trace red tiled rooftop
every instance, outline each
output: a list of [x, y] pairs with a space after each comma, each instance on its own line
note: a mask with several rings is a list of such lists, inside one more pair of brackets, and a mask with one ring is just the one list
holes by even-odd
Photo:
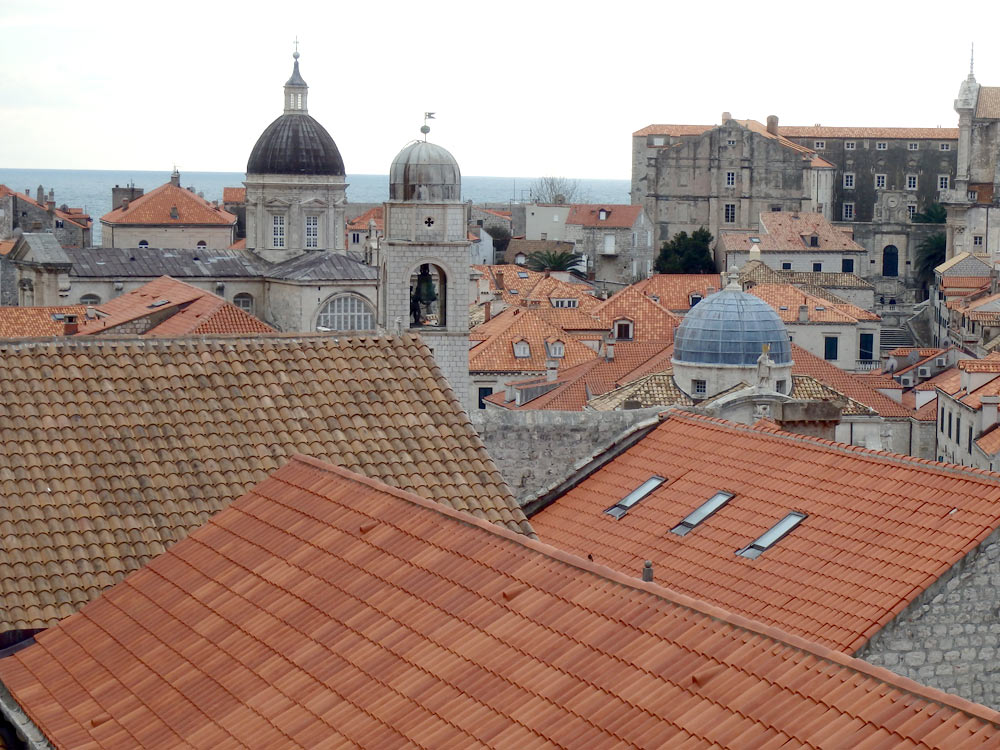
[[748, 292], [764, 300], [775, 310], [785, 323], [796, 324], [801, 323], [799, 308], [804, 304], [807, 308], [807, 323], [829, 323], [854, 324], [860, 321], [877, 321], [881, 319], [876, 314], [846, 302], [834, 302], [809, 293], [791, 284], [755, 284]]
[[[636, 576], [648, 558], [661, 576], [679, 591], [836, 649], [853, 653], [929, 585], [1000, 526], [1000, 475], [782, 433], [767, 434], [753, 428], [673, 410], [663, 424], [530, 518], [540, 539]], [[736, 554], [793, 510], [807, 515], [798, 527], [754, 560]], [[728, 503], [683, 537], [669, 530], [721, 489], [735, 494]], [[668, 479], [618, 521], [604, 511], [655, 474]]]
[[376, 231], [380, 233], [384, 231], [384, 214], [382, 206], [376, 206], [361, 214], [348, 222], [346, 227], [347, 231], [369, 231], [371, 219], [375, 221]]
[[634, 341], [672, 343], [675, 331], [681, 320], [679, 316], [673, 313], [662, 304], [652, 300], [650, 296], [634, 286], [629, 286], [615, 294], [607, 300], [593, 308], [590, 312], [601, 319], [610, 332], [617, 321], [628, 320], [633, 322], [632, 332]]
[[[54, 208], [54, 214], [61, 219], [82, 228], [88, 228], [92, 226], [92, 219], [79, 208], [68, 208], [64, 210], [60, 208]], [[24, 201], [43, 211], [47, 210], [47, 206], [36, 201], [28, 195], [15, 191], [0, 183], [0, 197], [4, 197], [8, 195], [15, 195], [19, 201]], [[0, 254], [6, 254], [13, 246], [6, 251]]]
[[0, 240], [0, 256], [7, 256], [14, 247], [17, 240], [11, 239], [9, 240]]
[[957, 140], [959, 133], [958, 128], [924, 128], [902, 127], [868, 127], [864, 126], [852, 127], [820, 126], [783, 126], [780, 129], [781, 134], [789, 138], [808, 137], [831, 138], [886, 139], [899, 139], [918, 140], [925, 139], [948, 140]]
[[16, 306], [8, 306], [0, 307], [0, 338], [22, 338], [60, 336], [65, 333], [65, 320], [56, 319], [54, 316], [76, 315], [78, 321], [82, 321], [86, 312], [86, 306], [75, 306], [26, 307]]
[[[641, 205], [599, 204], [573, 204], [566, 220], [565, 224], [579, 225], [587, 227], [598, 227], [627, 229], [633, 227], [643, 209]], [[602, 212], [605, 218], [601, 219]]]
[[709, 290], [720, 291], [725, 285], [720, 274], [656, 274], [635, 284], [637, 289], [651, 296], [657, 297], [660, 305], [672, 311], [685, 311], [690, 309], [690, 298], [692, 294], [696, 294], [703, 298], [708, 296]]
[[73, 617], [37, 636], [36, 643], [0, 661], [0, 678], [34, 723], [60, 748], [273, 747], [577, 748], [640, 747], [656, 748], [917, 747], [956, 750], [1000, 747], [1000, 713], [927, 687], [797, 637], [495, 527], [400, 491], [307, 458], [296, 458], [189, 537]]
[[[791, 252], [864, 252], [864, 248], [853, 240], [848, 234], [834, 226], [819, 213], [765, 212], [759, 216], [759, 230], [720, 231], [720, 240], [724, 249], [730, 251], [750, 251], [755, 244], [763, 252]], [[817, 237], [817, 247], [809, 244], [813, 235]], [[751, 242], [754, 237], [760, 242]]]
[[[236, 223], [236, 216], [221, 208], [215, 206], [188, 189], [167, 183], [130, 201], [126, 210], [120, 205], [100, 218], [103, 223], [117, 225], [203, 225], [230, 226]], [[175, 208], [177, 216], [173, 215]]]
[[992, 428], [975, 440], [976, 445], [988, 456], [996, 455], [1000, 450], [1000, 429], [995, 424]]
[[[593, 359], [597, 356], [593, 350], [558, 328], [548, 323], [528, 308], [515, 308], [511, 314], [483, 325], [491, 327], [489, 336], [469, 350], [469, 367], [472, 372], [513, 372], [546, 371], [546, 360], [553, 359], [547, 354], [546, 343], [562, 340], [564, 347], [564, 356], [556, 360], [560, 369], [572, 367], [583, 362]], [[525, 340], [529, 345], [529, 357], [516, 357], [514, 353], [514, 343]]]
[[246, 203], [246, 187], [223, 187], [223, 203]]
[[[874, 410], [884, 418], [910, 417], [913, 413], [910, 409], [882, 394], [868, 382], [819, 358], [794, 343], [791, 345], [793, 361], [793, 373], [809, 375], [817, 380]], [[898, 384], [893, 385], [898, 388]]]

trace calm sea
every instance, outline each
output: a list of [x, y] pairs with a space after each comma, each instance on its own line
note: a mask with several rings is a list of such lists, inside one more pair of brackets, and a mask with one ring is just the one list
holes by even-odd
[[[36, 197], [37, 186], [42, 185], [46, 191], [53, 189], [56, 204], [82, 208], [94, 218], [94, 244], [100, 241], [100, 217], [111, 210], [111, 188], [117, 185], [125, 186], [132, 183], [148, 192], [168, 181], [171, 173], [164, 171], [59, 170], [0, 169], [0, 183], [19, 192], [27, 191], [32, 198]], [[478, 204], [525, 201], [529, 199], [529, 189], [536, 178], [519, 178], [462, 176], [463, 198]], [[221, 201], [223, 188], [243, 186], [244, 173], [214, 172], [181, 172], [181, 184], [185, 187], [192, 187], [207, 199]], [[578, 179], [582, 202], [625, 204], [629, 202], [629, 180], [602, 180]], [[350, 203], [380, 203], [388, 198], [388, 175], [347, 175], [347, 196]]]

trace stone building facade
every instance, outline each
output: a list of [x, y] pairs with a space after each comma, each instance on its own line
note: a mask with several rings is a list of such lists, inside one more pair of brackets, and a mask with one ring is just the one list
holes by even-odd
[[641, 205], [599, 205], [573, 204], [565, 222], [565, 239], [575, 243], [575, 252], [585, 255], [587, 268], [596, 284], [613, 290], [647, 278], [651, 274], [655, 255], [653, 245], [653, 227]]
[[54, 191], [51, 189], [46, 193], [42, 185], [37, 186], [36, 198], [31, 198], [29, 189], [21, 194], [4, 185], [0, 185], [0, 240], [10, 238], [20, 233], [51, 232], [62, 247], [90, 247], [91, 241], [92, 219], [79, 208], [71, 208], [65, 205], [56, 208]]

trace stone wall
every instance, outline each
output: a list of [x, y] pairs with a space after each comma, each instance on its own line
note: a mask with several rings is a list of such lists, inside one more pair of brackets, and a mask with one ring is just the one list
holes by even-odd
[[469, 412], [472, 422], [482, 438], [489, 452], [520, 503], [524, 504], [537, 494], [564, 479], [574, 470], [575, 465], [608, 447], [636, 424], [656, 416], [661, 410], [655, 408], [609, 412], [571, 412], [540, 410], [518, 411], [486, 409]]
[[994, 708], [1000, 708], [1000, 532], [994, 532], [988, 539], [957, 564], [880, 631], [856, 655], [872, 664], [885, 667], [901, 675]]

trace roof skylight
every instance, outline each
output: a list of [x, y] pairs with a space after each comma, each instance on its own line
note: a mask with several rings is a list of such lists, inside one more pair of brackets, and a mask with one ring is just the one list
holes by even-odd
[[733, 493], [725, 491], [719, 491], [683, 519], [678, 525], [671, 529], [672, 533], [683, 536], [722, 507], [733, 497]]
[[737, 550], [736, 554], [749, 558], [755, 559], [789, 533], [808, 516], [802, 512], [790, 512], [756, 540], [742, 549]]
[[638, 487], [629, 493], [617, 503], [604, 512], [618, 519], [622, 517], [637, 503], [666, 481], [665, 477], [653, 476]]
[[529, 277], [528, 273], [524, 271], [519, 271], [517, 275], [520, 279], [521, 278], [525, 279]]

